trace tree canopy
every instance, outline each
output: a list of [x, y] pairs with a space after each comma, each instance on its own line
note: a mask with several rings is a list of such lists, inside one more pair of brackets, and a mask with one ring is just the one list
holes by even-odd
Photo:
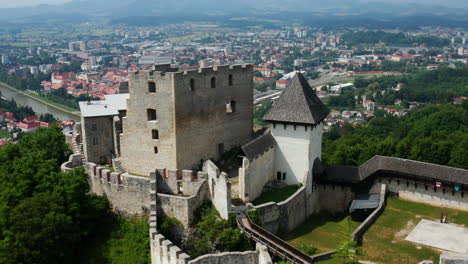
[[466, 100], [460, 105], [451, 105], [431, 106], [411, 112], [406, 116], [400, 118], [392, 116], [378, 117], [366, 124], [358, 126], [354, 129], [349, 127], [343, 128], [335, 128], [324, 137], [324, 145], [323, 158], [326, 163], [359, 166], [374, 155], [392, 156], [468, 169], [468, 101]]
[[83, 169], [76, 170], [66, 173], [60, 173], [60, 164], [66, 160], [70, 152], [60, 128], [56, 126], [49, 129], [40, 129], [36, 132], [25, 135], [19, 143], [0, 148], [0, 263], [75, 263], [83, 242], [91, 233], [95, 232], [101, 221], [109, 215], [110, 211], [108, 202], [103, 198], [90, 193], [86, 175]]

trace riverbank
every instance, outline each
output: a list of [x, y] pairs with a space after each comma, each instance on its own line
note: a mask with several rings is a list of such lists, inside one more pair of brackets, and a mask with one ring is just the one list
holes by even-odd
[[1, 82], [0, 81], [0, 85], [1, 85], [16, 92], [28, 97], [43, 104], [56, 109], [77, 117], [80, 118], [80, 112], [70, 107], [54, 102], [42, 97], [35, 93], [31, 91], [25, 91], [19, 90], [5, 83]]

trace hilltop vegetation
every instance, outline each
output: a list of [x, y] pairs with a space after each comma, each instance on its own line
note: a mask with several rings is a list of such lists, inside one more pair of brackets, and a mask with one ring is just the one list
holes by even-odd
[[60, 164], [66, 160], [70, 152], [59, 127], [55, 126], [49, 129], [40, 129], [36, 132], [25, 135], [19, 143], [0, 148], [0, 263], [8, 264], [27, 263], [31, 264], [88, 263], [149, 263], [148, 223], [144, 220], [128, 220], [112, 214], [108, 201], [104, 198], [90, 193], [86, 174], [82, 168], [66, 173], [60, 173]]
[[[452, 102], [455, 97], [468, 96], [468, 68], [453, 69], [444, 67], [440, 69], [432, 71], [418, 71], [416, 74], [406, 75], [384, 76], [367, 79], [361, 77], [357, 77], [354, 82], [355, 90], [344, 90], [340, 96], [330, 98], [328, 104], [331, 107], [343, 107], [354, 108], [356, 100], [354, 96], [366, 96], [366, 98], [374, 101], [379, 105], [393, 105], [397, 98], [403, 101], [403, 107], [412, 101], [431, 104]], [[398, 91], [394, 91], [390, 88], [396, 87], [398, 83], [404, 83], [404, 86]]]
[[375, 155], [381, 155], [398, 157], [444, 165], [468, 169], [468, 101], [466, 100], [460, 105], [452, 105], [430, 106], [420, 110], [416, 110], [401, 118], [391, 116], [379, 117], [371, 121], [366, 125], [361, 125], [354, 128], [350, 125], [334, 129], [324, 137], [324, 145], [323, 158], [325, 163], [357, 166], [363, 163]]

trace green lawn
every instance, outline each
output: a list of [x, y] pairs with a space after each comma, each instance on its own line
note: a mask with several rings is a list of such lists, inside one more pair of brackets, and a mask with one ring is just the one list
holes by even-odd
[[[468, 212], [438, 207], [394, 198], [388, 198], [386, 208], [382, 214], [364, 235], [361, 260], [384, 264], [417, 263], [423, 260], [433, 260], [434, 263], [439, 263], [439, 258], [440, 252], [434, 249], [424, 247], [420, 247], [404, 240], [407, 236], [419, 222], [422, 219], [434, 220], [438, 221], [442, 212], [446, 213], [450, 222], [468, 227]], [[346, 231], [356, 229], [360, 223], [352, 221], [347, 217], [335, 218], [331, 216], [322, 214], [313, 215], [313, 216], [303, 224], [284, 237], [283, 238], [291, 244], [297, 247], [301, 245], [311, 246], [317, 248], [319, 252], [324, 252], [332, 250], [346, 238]], [[330, 259], [330, 260], [319, 262], [321, 264], [340, 264], [340, 260]]]
[[297, 191], [300, 187], [300, 185], [291, 185], [286, 187], [272, 191], [265, 192], [261, 194], [261, 196], [254, 200], [252, 204], [257, 205], [263, 204], [269, 202], [280, 202], [285, 200], [288, 198]]
[[448, 214], [448, 221], [458, 224], [468, 226], [468, 212], [432, 206], [393, 198], [389, 198], [387, 202], [387, 206], [383, 214], [377, 220], [364, 236], [363, 250], [365, 257], [362, 259], [373, 261], [379, 263], [417, 263], [425, 259], [432, 260], [437, 264], [440, 253], [433, 249], [422, 247], [418, 248], [413, 244], [404, 240], [411, 230], [418, 224], [421, 219], [438, 220], [442, 211]]
[[347, 217], [336, 217], [326, 214], [317, 214], [311, 216], [306, 222], [298, 227], [289, 234], [284, 237], [289, 243], [295, 246], [305, 245], [317, 248], [319, 252], [327, 252], [335, 249], [339, 243], [343, 241], [346, 237], [346, 232], [352, 233], [361, 223], [352, 221], [349, 216]]

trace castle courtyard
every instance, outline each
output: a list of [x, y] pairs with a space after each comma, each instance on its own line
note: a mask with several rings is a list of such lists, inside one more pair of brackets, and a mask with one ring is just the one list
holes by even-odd
[[440, 249], [461, 253], [468, 253], [468, 228], [449, 223], [448, 224], [422, 219], [419, 223], [408, 236], [405, 240], [415, 243]]

